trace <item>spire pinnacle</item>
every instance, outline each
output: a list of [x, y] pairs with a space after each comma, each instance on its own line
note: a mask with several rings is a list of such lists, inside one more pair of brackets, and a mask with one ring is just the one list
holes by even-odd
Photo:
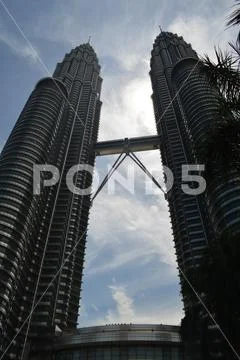
[[159, 24], [160, 33], [164, 32], [163, 31], [160, 25]]
[[88, 40], [88, 44], [90, 44], [91, 38], [91, 36], [89, 36]]

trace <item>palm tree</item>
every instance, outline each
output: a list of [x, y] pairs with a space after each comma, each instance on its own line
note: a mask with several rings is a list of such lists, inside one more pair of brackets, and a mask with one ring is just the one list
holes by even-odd
[[[212, 198], [217, 195], [212, 191], [220, 184], [227, 189], [228, 182], [235, 181], [235, 186], [240, 189], [240, 90], [240, 32], [234, 45], [230, 42], [231, 50], [225, 52], [215, 48], [216, 62], [213, 62], [206, 54], [202, 61], [201, 70], [205, 75], [216, 94], [218, 102], [218, 106], [216, 115], [201, 147], [199, 154], [200, 160], [204, 162], [206, 166], [206, 170], [205, 174], [207, 182], [206, 198], [208, 203], [216, 203]], [[238, 7], [228, 18], [227, 26], [240, 25], [240, 1], [237, 2]]]
[[[207, 55], [202, 59], [203, 69], [208, 78], [210, 83], [218, 92], [219, 96], [224, 98], [226, 101], [226, 105], [228, 105], [231, 110], [240, 112], [239, 91], [240, 85], [240, 72], [239, 74], [240, 66], [240, 30], [235, 43], [230, 42], [229, 44], [231, 47], [231, 51], [227, 51], [223, 52], [219, 49], [215, 49], [216, 58], [217, 62], [213, 62]], [[239, 6], [228, 18], [227, 26], [240, 25], [240, 0], [236, 0], [236, 5]]]
[[[220, 121], [221, 123], [223, 115], [228, 119], [234, 118], [239, 119], [240, 113], [240, 38], [240, 30], [235, 43], [230, 42], [231, 51], [226, 51], [224, 52], [215, 48], [216, 63], [211, 60], [206, 54], [202, 61], [202, 70], [207, 77], [211, 86], [217, 91], [219, 104]], [[239, 6], [228, 18], [227, 26], [240, 25], [240, 0], [236, 0], [236, 5]], [[230, 113], [232, 116], [228, 117]]]
[[[236, 25], [240, 25], [240, 10], [239, 8], [237, 9], [229, 16], [229, 20], [227, 24], [229, 26]], [[237, 5], [240, 5], [240, 1], [238, 0], [236, 0]]]

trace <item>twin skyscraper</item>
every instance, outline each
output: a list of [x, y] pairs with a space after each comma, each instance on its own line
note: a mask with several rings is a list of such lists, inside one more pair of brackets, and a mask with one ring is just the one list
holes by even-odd
[[[0, 162], [0, 359], [31, 359], [31, 346], [41, 338], [49, 338], [76, 328], [77, 323], [89, 211], [91, 202], [90, 195], [80, 195], [70, 192], [66, 184], [66, 176], [70, 168], [77, 164], [88, 164], [94, 167], [95, 157], [94, 146], [97, 142], [101, 107], [100, 95], [102, 82], [97, 56], [90, 44], [84, 44], [72, 50], [56, 68], [52, 78], [45, 78], [39, 81], [29, 98], [1, 153]], [[200, 163], [198, 153], [207, 130], [214, 116], [217, 107], [215, 94], [204, 77], [200, 75], [198, 55], [182, 38], [167, 32], [161, 32], [155, 41], [152, 52], [150, 74], [153, 91], [152, 96], [163, 164], [172, 170], [174, 177], [174, 185], [167, 195], [178, 264], [181, 278], [199, 265], [205, 249], [218, 234], [230, 228], [235, 231], [239, 226], [234, 215], [237, 211], [236, 194], [228, 190], [232, 188], [219, 183], [203, 194], [191, 196], [181, 190], [183, 165]], [[49, 164], [59, 168], [59, 179], [55, 186], [41, 188], [40, 196], [33, 193], [33, 165]], [[191, 319], [202, 311], [198, 299], [194, 302], [187, 295], [183, 294], [186, 319], [191, 324]], [[87, 171], [78, 171], [72, 180], [77, 188], [89, 188], [93, 178]], [[188, 350], [195, 349], [195, 355], [191, 359], [202, 359], [196, 347], [199, 341], [197, 333], [192, 344], [186, 346]], [[51, 175], [44, 171], [42, 179], [48, 180]], [[221, 186], [221, 194], [215, 190]], [[227, 216], [230, 208], [231, 217]]]

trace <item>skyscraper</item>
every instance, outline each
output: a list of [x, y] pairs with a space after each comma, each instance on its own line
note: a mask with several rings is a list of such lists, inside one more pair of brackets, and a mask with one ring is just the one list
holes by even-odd
[[[174, 177], [174, 185], [167, 195], [171, 219], [174, 240], [182, 287], [184, 282], [182, 274], [188, 275], [198, 268], [209, 242], [213, 240], [215, 236], [208, 212], [204, 194], [194, 196], [185, 193], [182, 189], [182, 184], [185, 180], [182, 166], [199, 163], [199, 151], [207, 129], [214, 117], [217, 106], [215, 95], [204, 77], [200, 77], [198, 58], [196, 52], [180, 36], [167, 32], [161, 32], [155, 41], [152, 52], [150, 73], [153, 91], [152, 96], [158, 133], [161, 139], [160, 144], [163, 165], [167, 166], [172, 170]], [[189, 350], [194, 359], [201, 359], [203, 355], [199, 346], [201, 334], [194, 334], [194, 329], [202, 328], [192, 323], [198, 319], [202, 309], [198, 299], [189, 296], [188, 292], [183, 291], [183, 302], [186, 316], [185, 321], [189, 319], [193, 340], [193, 347]]]
[[[187, 120], [185, 125], [191, 138], [192, 145], [195, 153], [195, 157], [198, 158], [198, 154], [201, 153], [202, 144], [206, 145], [204, 140], [208, 131], [209, 127], [214, 126], [219, 115], [216, 111], [218, 108], [218, 101], [215, 93], [199, 70], [197, 60], [190, 58], [185, 58], [177, 63], [174, 67], [172, 73], [172, 80], [178, 90], [179, 98], [183, 107], [185, 116]], [[235, 166], [231, 170], [225, 169], [226, 173], [222, 168], [217, 171], [217, 165], [215, 165], [216, 169], [212, 169], [213, 176], [207, 179], [207, 186], [205, 195], [207, 208], [213, 229], [216, 237], [220, 237], [225, 232], [237, 235], [240, 231], [239, 208], [239, 197], [240, 195], [239, 176]], [[223, 139], [219, 139], [220, 144]], [[214, 173], [218, 171], [218, 175]], [[226, 142], [224, 145], [228, 146]]]
[[[29, 98], [1, 154], [0, 163], [0, 280], [1, 287], [0, 304], [0, 354], [4, 351], [19, 330], [20, 334], [16, 337], [7, 351], [6, 358], [21, 358], [22, 347], [27, 348], [27, 339], [40, 334], [54, 333], [56, 326], [61, 329], [68, 328], [75, 328], [77, 324], [78, 311], [85, 247], [85, 243], [90, 203], [90, 196], [83, 196], [70, 192], [66, 185], [66, 174], [73, 165], [80, 164], [94, 165], [95, 156], [91, 145], [97, 141], [101, 105], [100, 94], [102, 81], [97, 57], [92, 47], [87, 43], [72, 50], [56, 68], [52, 78], [46, 78], [39, 81]], [[42, 188], [40, 196], [33, 194], [33, 164], [50, 164], [56, 166], [60, 173], [59, 182], [54, 186]], [[91, 184], [91, 176], [88, 172], [82, 171], [76, 173], [73, 179], [75, 187], [88, 188]], [[42, 173], [43, 178], [48, 179], [50, 174]]]
[[[160, 136], [161, 141], [160, 145], [163, 165], [168, 166], [172, 171], [174, 175], [174, 184], [172, 189], [168, 193], [167, 197], [170, 213], [178, 263], [183, 271], [187, 271], [193, 267], [198, 265], [211, 234], [212, 235], [202, 196], [192, 196], [185, 194], [181, 188], [182, 180], [182, 165], [192, 164], [196, 163], [196, 152], [190, 135], [189, 137], [189, 129], [186, 125], [187, 120], [184, 105], [179, 96], [176, 96], [176, 87], [173, 81], [172, 76], [173, 70], [178, 62], [180, 65], [182, 59], [190, 58], [192, 62], [197, 62], [197, 54], [182, 38], [167, 32], [161, 32], [159, 36], [156, 38], [152, 52], [150, 73], [152, 84], [153, 92], [152, 96], [158, 133]], [[188, 300], [184, 298], [184, 306], [188, 308]]]
[[[233, 305], [239, 303], [239, 282], [235, 279], [235, 275], [238, 271], [238, 249], [240, 228], [239, 211], [240, 182], [239, 175], [234, 157], [234, 151], [228, 158], [228, 162], [222, 160], [227, 152], [233, 147], [234, 139], [238, 132], [230, 111], [223, 113], [219, 111], [218, 94], [209, 84], [208, 80], [204, 74], [201, 66], [196, 59], [186, 58], [178, 62], [172, 70], [172, 81], [176, 88], [186, 119], [185, 125], [197, 160], [203, 158], [207, 165], [205, 174], [206, 180], [205, 203], [215, 237], [209, 237], [209, 245], [200, 269], [196, 273], [200, 281], [192, 280], [205, 303], [222, 330], [231, 342], [232, 346], [238, 351], [239, 338], [237, 314], [238, 306]], [[205, 323], [205, 329], [202, 333], [202, 347], [201, 354], [203, 359], [212, 358], [232, 359], [233, 352], [209, 316], [201, 305], [199, 313]], [[219, 306], [219, 294], [215, 289], [218, 278], [221, 278], [220, 293], [224, 285], [225, 292], [221, 306]], [[221, 267], [221, 263], [225, 264], [223, 273]], [[208, 277], [212, 275], [212, 280], [208, 282]], [[211, 266], [215, 267], [215, 271], [211, 270]], [[225, 131], [219, 130], [224, 126]], [[232, 129], [227, 134], [227, 129]]]

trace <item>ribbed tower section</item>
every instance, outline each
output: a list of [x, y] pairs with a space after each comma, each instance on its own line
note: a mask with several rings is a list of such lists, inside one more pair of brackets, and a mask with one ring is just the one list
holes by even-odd
[[[64, 111], [65, 101], [68, 95], [65, 86], [58, 80], [53, 81], [51, 77], [40, 81], [30, 96], [1, 154], [0, 161], [0, 292], [0, 348], [2, 352], [8, 345], [29, 314], [31, 307], [35, 285], [35, 281], [41, 258], [43, 254], [43, 250], [38, 238], [40, 225], [43, 220], [44, 208], [54, 190], [45, 189], [40, 197], [33, 196], [33, 164], [51, 163], [53, 150], [57, 159], [59, 156], [60, 144], [55, 143], [61, 129], [61, 118]], [[19, 351], [19, 337], [7, 353], [13, 359]], [[33, 256], [36, 251], [37, 257]]]
[[[51, 211], [55, 210], [50, 223], [43, 224], [43, 234], [45, 229], [49, 230], [45, 256], [39, 286], [38, 297], [40, 297], [47, 286], [51, 281], [51, 285], [47, 290], [45, 296], [41, 299], [32, 319], [32, 333], [39, 334], [42, 330], [43, 334], [48, 329], [54, 329], [57, 324], [61, 329], [68, 328], [75, 328], [77, 324], [78, 313], [83, 267], [87, 226], [90, 203], [90, 196], [83, 196], [70, 192], [66, 184], [66, 176], [69, 169], [78, 164], [94, 165], [95, 158], [92, 145], [97, 141], [101, 103], [100, 95], [102, 80], [99, 75], [100, 69], [96, 55], [92, 47], [87, 43], [76, 48], [66, 55], [62, 63], [58, 64], [53, 76], [58, 79], [66, 85], [69, 93], [69, 102], [64, 111], [63, 118], [67, 128], [67, 145], [65, 155], [62, 180], [60, 181], [58, 195], [54, 203], [49, 207], [47, 219], [51, 217]], [[74, 178], [75, 187], [84, 189], [90, 187], [92, 179], [90, 173], [83, 171], [79, 171]]]
[[[208, 100], [205, 115], [203, 109], [206, 104], [195, 98], [200, 94], [204, 98], [205, 85], [200, 78], [199, 73], [193, 73], [193, 79], [190, 73], [198, 61], [197, 53], [183, 39], [175, 34], [165, 32], [161, 32], [155, 41], [152, 52], [150, 77], [152, 82], [153, 93], [152, 97], [158, 134], [160, 135], [160, 146], [162, 163], [173, 171], [174, 179], [174, 184], [172, 188], [167, 194], [173, 233], [178, 265], [187, 277], [194, 272], [193, 270], [198, 268], [208, 243], [214, 237], [207, 211], [204, 194], [195, 196], [184, 193], [181, 187], [183, 183], [182, 176], [182, 166], [189, 164], [198, 164], [198, 151], [201, 138], [204, 134], [204, 127], [210, 122], [212, 114], [209, 110], [215, 103], [211, 103], [212, 97]], [[204, 358], [202, 351], [202, 342], [205, 329], [203, 311], [196, 296], [196, 301], [187, 291], [182, 288], [183, 299], [186, 317], [183, 321], [183, 331], [187, 331], [186, 354], [186, 359], [200, 360]], [[180, 271], [180, 279], [183, 287], [183, 278]], [[193, 101], [192, 92], [195, 91]], [[201, 114], [198, 112], [201, 107]]]
[[[182, 107], [185, 118], [185, 128], [196, 160], [200, 159], [208, 138], [210, 129], [216, 129], [216, 122], [219, 116], [218, 107], [218, 98], [216, 92], [210, 85], [208, 80], [201, 70], [201, 66], [197, 59], [192, 57], [187, 57], [178, 61], [173, 67], [171, 77], [172, 82], [178, 93], [178, 100]], [[240, 234], [240, 207], [239, 203], [240, 195], [240, 180], [238, 172], [234, 169], [225, 173], [214, 173], [214, 168], [215, 164], [213, 162], [212, 167], [212, 175], [206, 177], [207, 183], [206, 191], [204, 193], [204, 198], [210, 221], [214, 235], [209, 237], [209, 242], [219, 241], [226, 259], [228, 261], [228, 249], [234, 248], [234, 237]], [[225, 358], [222, 351], [224, 347], [220, 334], [213, 326], [200, 307], [198, 307], [202, 325], [202, 335], [198, 333], [199, 342], [199, 346], [192, 344], [189, 358], [203, 359], [208, 358], [214, 359], [217, 358], [221, 359]], [[186, 326], [181, 328], [187, 330], [187, 337], [191, 343], [193, 316], [190, 321], [183, 320]], [[223, 246], [223, 237], [226, 242]], [[216, 161], [216, 172], [218, 166]]]
[[[172, 80], [178, 90], [180, 100], [187, 118], [186, 127], [193, 145], [196, 156], [204, 145], [204, 141], [209, 129], [216, 124], [218, 113], [218, 104], [216, 94], [210, 86], [207, 80], [200, 71], [199, 66], [195, 58], [186, 58], [178, 62], [174, 67], [172, 73]], [[237, 236], [240, 232], [240, 178], [237, 171], [233, 170], [227, 174], [220, 174], [217, 176], [212, 175], [208, 180], [205, 195], [209, 215], [216, 237], [224, 235]], [[183, 85], [187, 82], [187, 86]]]
[[[76, 48], [66, 55], [62, 63], [58, 64], [52, 78], [47, 78], [40, 81], [29, 98], [1, 154], [0, 161], [0, 287], [0, 343], [2, 354], [19, 329], [19, 334], [9, 348], [3, 359], [21, 359], [24, 342], [26, 354], [30, 339], [34, 340], [40, 336], [53, 334], [57, 324], [60, 329], [76, 327], [77, 323], [88, 219], [90, 204], [90, 195], [83, 196], [70, 192], [66, 184], [66, 174], [71, 167], [78, 164], [88, 164], [94, 166], [95, 158], [92, 145], [97, 141], [101, 105], [100, 94], [102, 81], [97, 56], [89, 43]], [[33, 195], [33, 164], [52, 164], [59, 169], [60, 179], [56, 186], [42, 188], [41, 195]], [[92, 176], [88, 172], [78, 171], [73, 178], [74, 186], [84, 189], [91, 186]], [[43, 173], [43, 178], [49, 179], [50, 175]], [[33, 308], [33, 313], [28, 317]]]
[[[152, 97], [153, 101], [157, 130], [161, 140], [160, 146], [163, 165], [167, 166], [172, 170], [174, 177], [174, 185], [167, 195], [178, 264], [186, 273], [194, 267], [198, 266], [211, 233], [204, 207], [204, 202], [202, 197], [185, 194], [181, 188], [182, 180], [182, 165], [190, 164], [194, 164], [196, 160], [195, 152], [189, 134], [187, 126], [187, 119], [184, 107], [179, 97], [176, 93], [176, 87], [172, 80], [172, 71], [174, 67], [181, 59], [190, 58], [197, 62], [197, 54], [183, 39], [175, 34], [162, 31], [156, 39], [152, 50], [150, 75], [152, 83], [153, 93]], [[184, 303], [186, 310], [193, 305], [184, 297]]]

